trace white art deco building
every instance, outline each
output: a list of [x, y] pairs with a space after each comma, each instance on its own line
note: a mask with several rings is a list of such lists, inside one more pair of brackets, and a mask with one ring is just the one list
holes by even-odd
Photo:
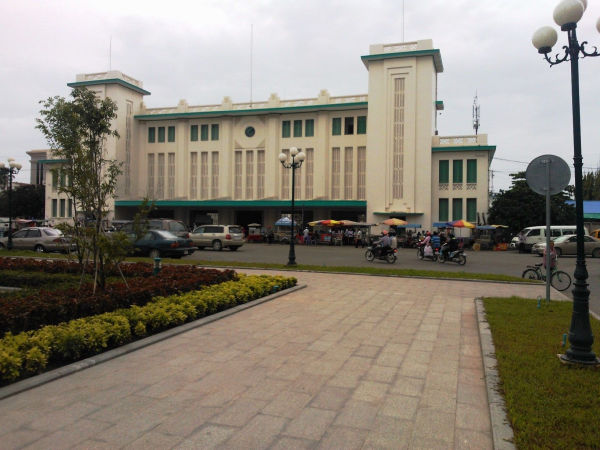
[[[191, 106], [183, 99], [174, 107], [146, 108], [143, 99], [148, 94], [141, 82], [117, 71], [78, 75], [70, 87], [85, 86], [101, 97], [111, 97], [118, 105], [118, 116], [115, 126], [121, 138], [108, 141], [109, 156], [123, 162], [123, 173], [112, 213], [114, 219], [131, 219], [142, 200], [147, 197], [155, 201], [158, 216], [183, 220], [186, 224], [214, 222], [244, 225], [254, 222], [269, 226], [282, 216], [290, 213], [291, 170], [282, 167], [277, 156], [295, 146], [307, 155], [303, 165], [296, 173], [295, 193], [297, 217], [303, 223], [319, 219], [345, 219], [379, 223], [393, 216], [429, 229], [436, 222], [463, 219], [476, 222], [488, 209], [488, 170], [496, 148], [487, 144], [487, 135], [441, 137], [437, 133], [437, 111], [443, 108], [443, 102], [437, 98], [437, 77], [443, 70], [441, 55], [429, 39], [409, 43], [371, 45], [369, 54], [360, 58], [369, 74], [368, 94], [334, 97], [323, 89], [316, 98], [284, 100], [273, 94], [264, 102], [234, 103], [228, 96], [218, 105]], [[57, 193], [60, 177], [46, 172], [46, 218], [59, 222], [70, 218], [73, 210], [71, 200]], [[62, 163], [49, 157], [38, 161], [46, 171]]]

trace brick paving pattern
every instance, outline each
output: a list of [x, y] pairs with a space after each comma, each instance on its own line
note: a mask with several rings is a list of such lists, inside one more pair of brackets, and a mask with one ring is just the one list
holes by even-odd
[[308, 273], [296, 273], [299, 282], [309, 287], [126, 355], [0, 401], [0, 448], [80, 448], [279, 449], [492, 448], [491, 429], [474, 302], [475, 296], [544, 296], [544, 287], [469, 282]]

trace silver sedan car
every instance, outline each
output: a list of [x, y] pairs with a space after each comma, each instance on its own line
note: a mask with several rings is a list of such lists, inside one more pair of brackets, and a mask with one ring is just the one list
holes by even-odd
[[[577, 251], [576, 244], [577, 239], [576, 235], [572, 234], [570, 235], [565, 235], [558, 237], [553, 240], [557, 256], [566, 255], [576, 255]], [[585, 234], [584, 239], [584, 248], [585, 254], [590, 255], [595, 258], [600, 258], [600, 240], [594, 238]], [[542, 256], [546, 246], [544, 241], [543, 243], [536, 243], [532, 248], [532, 252]]]
[[[58, 229], [49, 227], [28, 227], [13, 233], [12, 240], [13, 249], [24, 250], [33, 250], [37, 252], [66, 252], [72, 250], [73, 245], [70, 239], [64, 236], [62, 232]], [[0, 238], [0, 249], [7, 248], [8, 236]]]

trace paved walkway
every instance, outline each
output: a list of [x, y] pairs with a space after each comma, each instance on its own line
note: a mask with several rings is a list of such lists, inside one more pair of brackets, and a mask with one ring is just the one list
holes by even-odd
[[298, 280], [309, 287], [110, 361], [0, 401], [0, 448], [150, 448], [315, 449], [406, 448], [492, 448], [491, 429], [474, 303], [475, 296], [544, 295], [544, 287], [483, 283], [307, 273], [296, 273]]

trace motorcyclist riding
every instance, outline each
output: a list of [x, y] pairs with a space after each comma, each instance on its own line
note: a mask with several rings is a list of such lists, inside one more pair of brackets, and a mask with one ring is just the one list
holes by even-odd
[[388, 230], [384, 230], [380, 239], [375, 242], [374, 252], [377, 257], [385, 253], [391, 249], [391, 239], [387, 231]]
[[447, 246], [446, 244], [443, 248], [442, 251], [445, 260], [450, 258], [450, 254], [455, 251], [458, 250], [459, 246], [459, 242], [458, 241], [452, 233], [451, 232], [448, 236]]

